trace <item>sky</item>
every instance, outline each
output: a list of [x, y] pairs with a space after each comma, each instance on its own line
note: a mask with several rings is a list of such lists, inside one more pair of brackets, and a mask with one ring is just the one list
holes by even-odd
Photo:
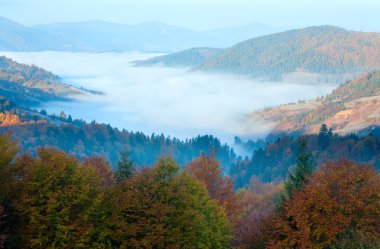
[[266, 0], [262, 1], [250, 0], [0, 0], [0, 16], [7, 18], [28, 26], [58, 22], [93, 20], [100, 20], [128, 24], [136, 24], [149, 21], [157, 21], [169, 24], [186, 27], [195, 30], [208, 30], [216, 28], [239, 26], [251, 23], [261, 23], [276, 26], [283, 26], [300, 27], [326, 24], [339, 26], [354, 30], [371, 31], [380, 32], [380, 16], [378, 12], [380, 8], [380, 0]]

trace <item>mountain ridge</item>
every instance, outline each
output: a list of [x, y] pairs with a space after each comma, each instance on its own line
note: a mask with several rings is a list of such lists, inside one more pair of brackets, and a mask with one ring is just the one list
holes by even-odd
[[[194, 70], [209, 72], [228, 73], [243, 75], [258, 79], [280, 81], [286, 79], [292, 79], [294, 73], [300, 73], [312, 75], [320, 82], [339, 82], [350, 79], [360, 74], [372, 71], [380, 68], [380, 61], [376, 58], [380, 58], [380, 33], [374, 33], [351, 31], [338, 27], [326, 25], [292, 30], [263, 36], [240, 42], [231, 47], [225, 49], [215, 56], [207, 59], [199, 64], [194, 63], [192, 66]], [[171, 54], [155, 58], [156, 63], [167, 59]], [[168, 63], [166, 60], [166, 64], [175, 64], [175, 62]], [[179, 58], [179, 66], [181, 61]]]
[[[246, 25], [234, 28], [217, 29], [208, 31], [196, 31], [186, 28], [158, 22], [148, 22], [132, 25], [115, 23], [99, 20], [93, 20], [77, 22], [60, 22], [49, 24], [42, 24], [29, 27], [25, 26], [4, 18], [0, 19], [0, 50], [13, 51], [44, 51], [48, 50], [59, 51], [63, 51], [106, 52], [133, 51], [138, 50], [144, 52], [174, 52], [193, 47], [227, 47], [232, 45], [240, 40], [280, 31], [284, 28], [270, 26]], [[233, 37], [229, 34], [234, 31]]]

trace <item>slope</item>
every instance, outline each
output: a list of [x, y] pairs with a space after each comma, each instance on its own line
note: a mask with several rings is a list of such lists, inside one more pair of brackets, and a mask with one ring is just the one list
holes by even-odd
[[320, 125], [324, 123], [331, 127], [335, 132], [344, 134], [357, 131], [380, 124], [380, 71], [376, 71], [371, 73], [363, 75], [342, 85], [327, 96], [310, 101], [304, 101], [266, 109], [255, 112], [248, 116], [255, 121], [264, 121], [270, 123], [274, 126], [273, 132], [290, 132], [300, 131], [313, 133], [318, 132]]

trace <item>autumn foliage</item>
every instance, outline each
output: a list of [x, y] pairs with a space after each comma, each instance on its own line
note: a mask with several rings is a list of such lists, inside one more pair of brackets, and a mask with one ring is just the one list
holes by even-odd
[[333, 244], [339, 243], [339, 240], [350, 234], [355, 236], [359, 234], [365, 236], [366, 240], [377, 239], [380, 235], [380, 175], [368, 166], [361, 166], [349, 161], [343, 160], [335, 163], [331, 162], [321, 167], [319, 171], [310, 179], [310, 183], [304, 186], [302, 190], [294, 192], [292, 198], [284, 202], [284, 210], [277, 218], [277, 222], [275, 227], [276, 233], [276, 237], [272, 242], [270, 248], [326, 248]]
[[224, 208], [220, 207], [216, 201], [211, 198], [205, 186], [193, 176], [179, 170], [179, 166], [171, 158], [160, 158], [152, 168], [142, 168], [118, 183], [110, 166], [102, 157], [94, 156], [81, 161], [59, 150], [52, 148], [40, 148], [36, 157], [25, 154], [15, 157], [18, 150], [17, 143], [12, 142], [9, 136], [0, 136], [0, 166], [1, 173], [0, 192], [1, 202], [6, 204], [7, 210], [0, 206], [0, 242], [7, 248], [170, 248], [230, 248], [232, 227]]
[[25, 154], [16, 156], [18, 149], [17, 143], [11, 140], [9, 135], [0, 136], [0, 248], [173, 248], [256, 248], [338, 248], [342, 249], [357, 248], [378, 248], [380, 232], [380, 176], [371, 167], [358, 165], [349, 161], [341, 161], [324, 165], [295, 188], [290, 196], [280, 202], [282, 208], [278, 209], [278, 201], [285, 190], [283, 184], [264, 183], [257, 177], [252, 177], [248, 188], [234, 192], [232, 180], [222, 174], [222, 168], [213, 155], [203, 155], [187, 165], [184, 170], [169, 157], [160, 158], [151, 168], [145, 167], [129, 172], [127, 177], [118, 180], [107, 161], [101, 157], [93, 156], [82, 161], [54, 148], [40, 148], [36, 156]]
[[123, 248], [228, 248], [230, 239], [230, 226], [223, 209], [218, 208], [217, 204], [210, 198], [205, 187], [185, 172], [179, 173], [179, 166], [169, 158], [162, 158], [151, 169], [145, 168], [136, 173], [132, 177], [116, 188], [111, 201], [114, 208], [111, 221], [114, 228], [111, 237], [117, 246]]
[[219, 161], [217, 161], [215, 157], [215, 153], [211, 152], [210, 153], [209, 157], [203, 153], [197, 158], [191, 162], [187, 164], [185, 168], [187, 172], [195, 177], [199, 181], [203, 183], [206, 187], [211, 198], [217, 201], [218, 205], [224, 208], [227, 212], [228, 216], [232, 222], [236, 222], [239, 211], [239, 208], [236, 196], [233, 190], [234, 185], [232, 179], [229, 177], [223, 176], [223, 170], [221, 166]]

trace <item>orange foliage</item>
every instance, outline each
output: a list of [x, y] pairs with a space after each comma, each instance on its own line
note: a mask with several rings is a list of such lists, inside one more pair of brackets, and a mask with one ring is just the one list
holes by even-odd
[[294, 193], [292, 199], [285, 201], [283, 213], [276, 218], [276, 240], [272, 242], [270, 248], [325, 248], [337, 239], [338, 236], [343, 236], [347, 232], [364, 234], [368, 239], [380, 237], [380, 178], [379, 174], [369, 167], [357, 165], [349, 161], [342, 160], [338, 162], [325, 165], [312, 177], [310, 183], [303, 188], [303, 190]]
[[266, 245], [271, 238], [271, 234], [273, 225], [273, 221], [276, 204], [276, 202], [280, 197], [283, 190], [283, 185], [278, 185], [271, 183], [262, 183], [257, 179], [253, 179], [250, 184], [249, 189], [241, 189], [237, 191], [237, 195], [240, 207], [242, 207], [236, 235], [238, 239], [237, 247], [244, 249], [253, 248], [257, 249], [266, 247]]
[[231, 222], [234, 223], [237, 221], [237, 217], [239, 212], [239, 208], [236, 196], [233, 190], [233, 180], [229, 177], [224, 177], [222, 174], [223, 169], [221, 167], [220, 162], [217, 161], [213, 152], [208, 156], [201, 152], [201, 156], [186, 165], [185, 170], [190, 174], [194, 176], [199, 181], [205, 184], [211, 198], [217, 201], [219, 206], [225, 208], [227, 214]]
[[85, 169], [90, 169], [94, 170], [97, 174], [97, 175], [101, 177], [101, 184], [103, 188], [110, 188], [114, 183], [114, 174], [112, 170], [112, 166], [102, 157], [96, 156], [91, 156], [91, 157], [84, 159], [83, 163], [82, 163], [81, 167]]
[[5, 113], [0, 113], [0, 118], [1, 126], [4, 126], [17, 125], [22, 123], [18, 116], [14, 114], [7, 112], [4, 114]]

